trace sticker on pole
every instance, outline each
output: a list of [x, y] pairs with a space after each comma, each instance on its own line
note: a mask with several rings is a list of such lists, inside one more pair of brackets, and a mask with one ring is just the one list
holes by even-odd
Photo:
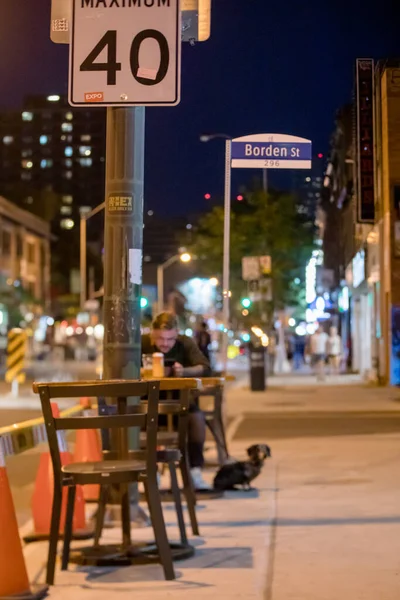
[[73, 0], [72, 23], [69, 72], [69, 104], [80, 106], [169, 106], [178, 104], [180, 99], [181, 21], [180, 0]]

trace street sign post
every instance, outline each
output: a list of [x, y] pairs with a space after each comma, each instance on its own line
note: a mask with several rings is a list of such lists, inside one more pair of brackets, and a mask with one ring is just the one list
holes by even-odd
[[208, 40], [210, 36], [211, 22], [211, 0], [181, 0], [182, 18], [182, 41], [193, 43], [197, 41], [202, 42]]
[[265, 169], [269, 168], [278, 169], [311, 169], [312, 163], [312, 145], [311, 141], [304, 138], [281, 134], [256, 134], [237, 138], [232, 140], [232, 168], [258, 168]]
[[119, 0], [73, 0], [70, 54], [69, 83], [69, 103], [76, 106], [170, 106], [178, 104], [180, 100], [181, 17], [180, 0], [152, 0], [152, 2], [123, 2]]

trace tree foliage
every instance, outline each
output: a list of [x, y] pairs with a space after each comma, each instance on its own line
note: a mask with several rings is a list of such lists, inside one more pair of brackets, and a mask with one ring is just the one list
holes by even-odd
[[[268, 193], [258, 189], [245, 194], [245, 200], [232, 204], [231, 225], [231, 276], [232, 304], [233, 311], [240, 307], [240, 298], [247, 294], [247, 284], [241, 280], [241, 257], [270, 255], [272, 260], [273, 302], [268, 311], [271, 317], [273, 310], [289, 305], [297, 305], [301, 300], [300, 287], [293, 284], [295, 277], [303, 279], [305, 266], [313, 247], [314, 227], [299, 211], [296, 198], [290, 194], [274, 191]], [[217, 206], [199, 220], [190, 251], [199, 258], [199, 269], [204, 276], [221, 275], [223, 252], [223, 234], [224, 212], [223, 207]]]

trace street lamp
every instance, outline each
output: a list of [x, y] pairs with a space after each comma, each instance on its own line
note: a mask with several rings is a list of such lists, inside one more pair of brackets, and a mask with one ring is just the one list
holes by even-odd
[[187, 252], [183, 252], [173, 256], [168, 259], [163, 263], [157, 267], [157, 311], [162, 313], [164, 306], [164, 270], [179, 260], [183, 263], [188, 263], [192, 260], [192, 256]]
[[200, 135], [200, 141], [204, 142], [208, 142], [214, 139], [220, 138], [225, 139], [225, 175], [224, 198], [224, 229], [223, 252], [223, 275], [222, 279], [223, 305], [223, 316], [224, 334], [222, 340], [222, 356], [223, 372], [227, 373], [227, 363], [228, 335], [230, 315], [230, 297], [231, 295], [229, 283], [230, 277], [230, 231], [231, 209], [231, 165], [232, 143], [232, 138], [228, 135], [219, 133], [219, 134]]

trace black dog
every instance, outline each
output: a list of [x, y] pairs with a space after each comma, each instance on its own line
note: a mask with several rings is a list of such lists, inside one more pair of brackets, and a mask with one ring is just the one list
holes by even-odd
[[221, 491], [238, 489], [236, 486], [240, 486], [244, 489], [250, 489], [250, 482], [254, 480], [260, 473], [263, 465], [266, 458], [271, 457], [271, 451], [269, 446], [264, 444], [251, 445], [247, 450], [249, 460], [245, 461], [238, 461], [232, 464], [224, 465], [217, 473], [214, 479], [214, 489]]

